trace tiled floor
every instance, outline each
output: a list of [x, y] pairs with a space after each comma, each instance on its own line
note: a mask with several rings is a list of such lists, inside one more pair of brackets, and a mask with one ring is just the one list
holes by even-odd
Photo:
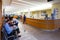
[[20, 35], [21, 33], [21, 37], [17, 39], [20, 40], [60, 40], [60, 31], [48, 32], [40, 30], [31, 26], [24, 24], [23, 25], [20, 21], [19, 23], [19, 27], [21, 32]]

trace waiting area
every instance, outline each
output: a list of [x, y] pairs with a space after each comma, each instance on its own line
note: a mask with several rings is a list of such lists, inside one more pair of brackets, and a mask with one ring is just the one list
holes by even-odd
[[[59, 33], [60, 35], [60, 30], [52, 31], [48, 31], [37, 28], [33, 26], [26, 24], [22, 24], [24, 23], [20, 21], [22, 20], [18, 21], [19, 22], [18, 25], [20, 33], [18, 34], [16, 34], [21, 37], [14, 38], [16, 39], [12, 38], [15, 40], [60, 40], [60, 36]], [[14, 36], [13, 37], [17, 36], [16, 35]], [[12, 40], [11, 37], [10, 40]], [[6, 35], [5, 32], [4, 34]], [[5, 40], [4, 38], [3, 40]]]

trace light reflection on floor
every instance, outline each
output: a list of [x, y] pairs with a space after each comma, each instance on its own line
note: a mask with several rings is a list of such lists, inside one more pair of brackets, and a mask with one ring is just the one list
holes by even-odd
[[38, 29], [28, 25], [24, 24], [21, 23], [23, 22], [19, 22], [19, 26], [21, 33], [20, 32], [21, 36], [21, 37], [17, 39], [20, 40], [60, 40], [60, 31], [51, 32], [47, 32], [39, 30]]
[[21, 23], [19, 23], [19, 27], [21, 32], [20, 34], [22, 36], [18, 39], [20, 40], [38, 40], [29, 33], [27, 32], [29, 31], [25, 30], [25, 26], [27, 26]]

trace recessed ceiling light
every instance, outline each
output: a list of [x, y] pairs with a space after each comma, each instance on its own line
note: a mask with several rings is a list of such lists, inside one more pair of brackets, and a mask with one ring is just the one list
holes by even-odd
[[21, 1], [23, 0], [19, 0], [17, 1]]

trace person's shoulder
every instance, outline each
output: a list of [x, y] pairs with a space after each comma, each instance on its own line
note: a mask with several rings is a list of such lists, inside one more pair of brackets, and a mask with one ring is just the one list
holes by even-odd
[[7, 23], [5, 23], [5, 25], [10, 25]]
[[8, 25], [8, 23], [5, 23], [4, 26], [7, 27]]

